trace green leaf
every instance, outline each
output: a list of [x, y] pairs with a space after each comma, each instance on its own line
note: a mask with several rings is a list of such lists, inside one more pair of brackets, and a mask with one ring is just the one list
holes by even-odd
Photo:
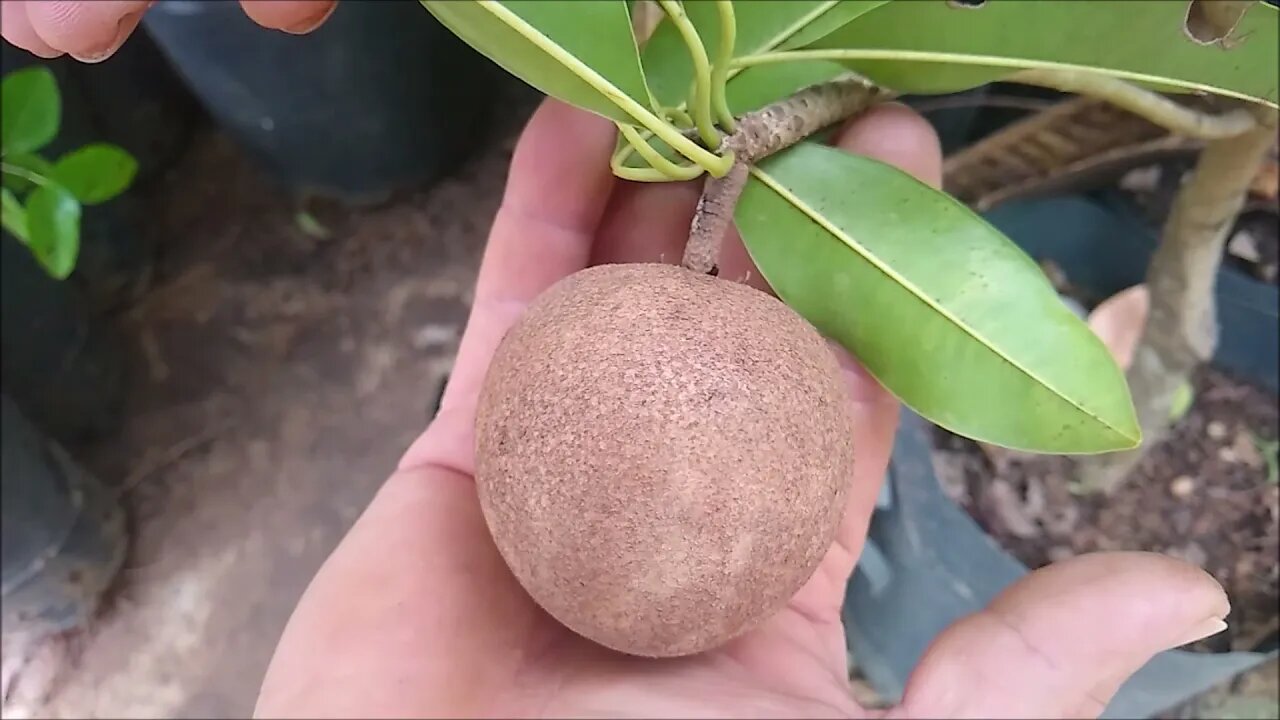
[[778, 46], [779, 51], [804, 47], [826, 36], [866, 13], [886, 4], [889, 0], [843, 0], [835, 3], [827, 3], [828, 9], [817, 15], [800, 27]]
[[40, 149], [55, 137], [59, 129], [61, 113], [61, 100], [55, 77], [46, 66], [34, 66], [7, 74], [0, 83], [0, 150], [6, 157], [11, 154], [31, 152]]
[[881, 84], [903, 92], [936, 93], [960, 91], [1007, 76], [1018, 69], [1032, 67], [1060, 67], [1091, 68], [1138, 82], [1222, 94], [1277, 104], [1280, 67], [1277, 9], [1259, 2], [1250, 8], [1228, 39], [1210, 45], [1196, 40], [1185, 31], [1188, 0], [1113, 0], [1106, 2], [1082, 2], [1078, 0], [989, 0], [978, 8], [959, 7], [942, 0], [891, 2], [812, 42], [808, 47], [860, 51], [894, 51], [891, 59], [849, 59], [844, 63]]
[[749, 67], [726, 84], [726, 100], [735, 115], [740, 115], [760, 108], [788, 96], [805, 87], [828, 81], [847, 72], [846, 68], [837, 63], [826, 61], [798, 61]]
[[50, 177], [70, 191], [83, 204], [94, 205], [107, 201], [123, 192], [134, 179], [138, 166], [132, 155], [119, 146], [103, 143], [93, 143], [70, 152], [59, 158], [50, 170]]
[[36, 188], [27, 199], [26, 208], [30, 249], [49, 274], [58, 279], [66, 279], [74, 269], [79, 250], [81, 206], [72, 193], [64, 188], [52, 184]]
[[29, 244], [29, 237], [26, 211], [12, 191], [7, 188], [0, 188], [0, 225], [17, 239], [25, 244]]
[[648, 112], [652, 105], [642, 69], [626, 3], [620, 0], [505, 0], [501, 3], [449, 0], [420, 0], [432, 14], [466, 42], [516, 76], [550, 96], [618, 121], [635, 124], [639, 113]]
[[[812, 42], [889, 0], [748, 0], [734, 3], [736, 26], [735, 57], [795, 47], [797, 41]], [[664, 18], [647, 42], [642, 57], [647, 79], [656, 99], [664, 106], [677, 106], [685, 100], [693, 79], [692, 65], [685, 44], [672, 24]], [[720, 40], [719, 16], [714, 2], [685, 2], [686, 13], [701, 37], [709, 56], [714, 59]], [[787, 95], [805, 85], [789, 87], [776, 85], [780, 93], [752, 106], [731, 106], [736, 113], [755, 109]], [[727, 95], [733, 93], [734, 85], [732, 81], [726, 87]], [[731, 81], [737, 71], [731, 71]]]
[[[14, 166], [43, 177], [49, 177], [52, 170], [52, 164], [40, 156], [33, 153], [20, 153], [4, 156], [4, 164]], [[3, 186], [17, 193], [24, 193], [34, 185], [30, 180], [14, 173], [3, 172]]]
[[923, 416], [944, 427], [977, 440], [1023, 450], [1060, 453], [1095, 453], [1135, 447], [1141, 437], [1124, 376], [1101, 341], [1060, 299], [1037, 265], [1008, 239], [959, 202], [888, 165], [813, 143], [803, 143], [755, 167], [734, 215], [751, 258], [781, 298], [828, 336], [850, 350], [888, 389]]

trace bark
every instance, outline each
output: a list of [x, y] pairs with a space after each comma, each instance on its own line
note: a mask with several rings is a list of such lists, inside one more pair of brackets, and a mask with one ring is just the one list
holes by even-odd
[[888, 96], [887, 92], [856, 76], [850, 76], [807, 87], [780, 101], [739, 118], [737, 130], [722, 141], [720, 151], [733, 151], [735, 160], [732, 170], [721, 178], [708, 178], [691, 226], [690, 236], [683, 258], [683, 266], [697, 272], [715, 272], [720, 243], [732, 220], [733, 210], [747, 179], [750, 164], [790, 147], [822, 129], [862, 111]]
[[1121, 482], [1147, 449], [1158, 443], [1168, 431], [1174, 394], [1199, 365], [1211, 359], [1218, 339], [1214, 287], [1227, 234], [1244, 203], [1252, 181], [1276, 139], [1276, 111], [1258, 109], [1256, 128], [1235, 137], [1211, 141], [1205, 146], [1190, 179], [1180, 189], [1147, 274], [1151, 305], [1149, 316], [1127, 376], [1143, 435], [1143, 445], [1135, 450], [1085, 458], [1080, 461], [1080, 479], [1084, 490], [1111, 492]]

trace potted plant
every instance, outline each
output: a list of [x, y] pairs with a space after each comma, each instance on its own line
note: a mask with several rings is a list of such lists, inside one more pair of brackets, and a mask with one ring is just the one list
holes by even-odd
[[76, 463], [59, 443], [50, 439], [26, 418], [7, 395], [0, 395], [2, 441], [0, 445], [2, 508], [3, 556], [0, 565], [4, 631], [35, 639], [81, 626], [89, 619], [124, 561], [127, 543], [124, 515], [116, 494]]
[[89, 617], [124, 559], [126, 540], [123, 512], [114, 493], [80, 467], [48, 432], [77, 437], [110, 427], [123, 389], [120, 358], [101, 327], [90, 322], [82, 300], [65, 282], [75, 268], [80, 246], [82, 206], [103, 203], [123, 192], [133, 180], [137, 165], [129, 153], [112, 144], [92, 143], [52, 157], [43, 153], [61, 128], [62, 101], [52, 70], [39, 65], [8, 73], [0, 83], [3, 118], [0, 153], [3, 272], [3, 381], [3, 482], [3, 622], [5, 632], [35, 638], [77, 627]]
[[57, 438], [78, 439], [110, 428], [123, 393], [123, 361], [107, 327], [95, 322], [81, 290], [65, 282], [75, 269], [80, 252], [83, 208], [108, 203], [131, 184], [138, 166], [130, 153], [111, 143], [89, 143], [53, 156], [45, 153], [62, 126], [62, 98], [53, 71], [41, 64], [5, 74], [2, 84], [4, 121], [0, 149], [2, 248], [5, 258], [3, 265], [3, 378], [7, 390], [33, 419]]
[[86, 145], [105, 142], [121, 147], [137, 161], [136, 177], [127, 191], [106, 202], [84, 206], [81, 219], [82, 242], [72, 283], [83, 290], [93, 310], [110, 310], [143, 280], [158, 248], [157, 237], [137, 222], [145, 204], [137, 192], [161, 178], [185, 147], [193, 125], [195, 104], [154, 44], [141, 32], [109, 59], [97, 64], [84, 64], [70, 58], [40, 59], [7, 43], [0, 43], [0, 67], [5, 75], [33, 68], [43, 68], [54, 74], [62, 112], [58, 134], [41, 151], [47, 157], [56, 157]]
[[[1212, 289], [1223, 235], [1239, 209], [1250, 181], [1275, 136], [1277, 96], [1277, 9], [1259, 3], [1164, 0], [1135, 3], [1018, 2], [990, 0], [752, 3], [658, 1], [665, 15], [643, 47], [635, 40], [626, 2], [422, 2], [431, 13], [480, 52], [548, 94], [616, 121], [620, 137], [611, 165], [616, 176], [641, 183], [707, 179], [682, 263], [688, 270], [716, 273], [719, 238], [733, 222], [753, 260], [781, 300], [850, 352], [884, 385], [916, 413], [958, 435], [1023, 452], [1073, 455], [1086, 485], [1112, 484], [1164, 431], [1176, 393], [1212, 351]], [[1061, 299], [1042, 269], [996, 227], [952, 199], [883, 164], [830, 150], [816, 141], [818, 132], [879, 102], [902, 96], [962, 92], [996, 81], [1095, 96], [1168, 129], [1206, 141], [1196, 174], [1184, 187], [1147, 273], [1153, 311], [1128, 377], [1099, 337]], [[1183, 100], [1190, 93], [1227, 97], [1226, 108], [1205, 110]]]

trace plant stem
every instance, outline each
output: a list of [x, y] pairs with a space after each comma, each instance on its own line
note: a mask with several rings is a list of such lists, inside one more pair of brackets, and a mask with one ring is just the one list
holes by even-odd
[[717, 274], [718, 270], [718, 257], [721, 240], [730, 225], [736, 203], [748, 179], [750, 163], [736, 160], [729, 172], [721, 178], [708, 178], [694, 213], [690, 234], [682, 259], [683, 267], [701, 273]]
[[1142, 117], [1175, 133], [1198, 139], [1213, 140], [1236, 136], [1248, 131], [1257, 125], [1253, 115], [1245, 108], [1238, 108], [1220, 115], [1214, 115], [1194, 110], [1161, 95], [1116, 78], [1089, 71], [1046, 69], [1031, 69], [1012, 75], [1010, 81], [1096, 97]]
[[712, 101], [716, 114], [725, 131], [732, 133], [736, 128], [736, 120], [727, 102], [726, 91], [728, 75], [736, 41], [736, 20], [732, 0], [716, 0], [719, 16], [721, 35], [716, 59], [711, 72]]
[[746, 181], [750, 165], [794, 145], [829, 125], [854, 115], [889, 97], [889, 93], [858, 76], [849, 75], [827, 82], [807, 87], [782, 100], [745, 115], [739, 120], [738, 129], [723, 141], [720, 149], [732, 154], [733, 167], [724, 176], [708, 178], [691, 226], [690, 237], [684, 253], [683, 266], [696, 272], [709, 273], [715, 270], [721, 241], [731, 222], [734, 207]]
[[[631, 148], [643, 157], [661, 177], [654, 179], [682, 181], [694, 179], [703, 173], [703, 169], [697, 165], [680, 166], [663, 156], [650, 145], [635, 128], [629, 125], [617, 123], [619, 130]], [[645, 170], [637, 168], [621, 168], [625, 171], [634, 170]], [[614, 164], [613, 170], [617, 173], [620, 165]], [[648, 173], [637, 176], [647, 179]]]
[[51, 180], [45, 176], [17, 165], [0, 162], [0, 172], [5, 173], [19, 177], [39, 186], [46, 186], [54, 184]]
[[558, 45], [550, 41], [520, 16], [498, 2], [478, 0], [478, 5], [539, 48], [562, 65], [571, 70], [586, 83], [610, 99], [622, 110], [685, 157], [701, 166], [714, 176], [726, 174], [731, 166], [730, 162], [683, 136], [677, 128], [656, 115], [651, 110], [620, 91], [601, 75]]
[[716, 148], [720, 142], [720, 135], [712, 118], [712, 84], [710, 63], [704, 46], [695, 28], [689, 20], [682, 6], [674, 0], [658, 0], [659, 4], [682, 37], [688, 49], [693, 66], [694, 83], [693, 110], [693, 117], [703, 143], [710, 148]]
[[1180, 189], [1163, 232], [1163, 238], [1149, 266], [1146, 280], [1150, 295], [1150, 313], [1127, 376], [1145, 442], [1136, 450], [1079, 459], [1080, 484], [1084, 490], [1110, 492], [1121, 482], [1147, 449], [1159, 442], [1167, 432], [1174, 395], [1196, 367], [1211, 359], [1216, 346], [1217, 334], [1214, 287], [1227, 234], [1244, 203], [1252, 180], [1276, 140], [1277, 111], [1255, 107], [1257, 126], [1241, 135], [1210, 141], [1202, 152], [1191, 177]]

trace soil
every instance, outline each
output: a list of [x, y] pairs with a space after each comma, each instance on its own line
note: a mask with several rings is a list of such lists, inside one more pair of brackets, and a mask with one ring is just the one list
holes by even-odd
[[121, 493], [130, 519], [131, 549], [115, 588], [90, 627], [25, 648], [4, 637], [3, 674], [17, 679], [4, 693], [2, 717], [249, 717], [276, 641], [302, 591], [432, 415], [465, 318], [488, 226], [498, 205], [517, 131], [533, 107], [533, 93], [513, 86], [500, 127], [466, 165], [430, 188], [407, 189], [380, 206], [347, 209], [316, 201], [301, 208], [222, 134], [205, 128], [147, 199], [147, 231], [161, 251], [149, 275], [110, 317], [129, 352], [131, 381], [122, 424], [112, 435], [72, 450], [85, 466]]
[[1280, 592], [1280, 493], [1276, 452], [1280, 418], [1275, 395], [1216, 370], [1205, 368], [1194, 377], [1194, 403], [1166, 440], [1151, 450], [1127, 481], [1110, 496], [1074, 494], [1071, 459], [1059, 456], [1035, 456], [988, 449], [939, 429], [935, 431], [935, 464], [944, 488], [989, 533], [1022, 562], [1033, 568], [1082, 553], [1110, 550], [1142, 550], [1168, 553], [1203, 567], [1223, 584], [1233, 604], [1227, 631], [1188, 648], [1207, 651], [1250, 650], [1276, 641]]

